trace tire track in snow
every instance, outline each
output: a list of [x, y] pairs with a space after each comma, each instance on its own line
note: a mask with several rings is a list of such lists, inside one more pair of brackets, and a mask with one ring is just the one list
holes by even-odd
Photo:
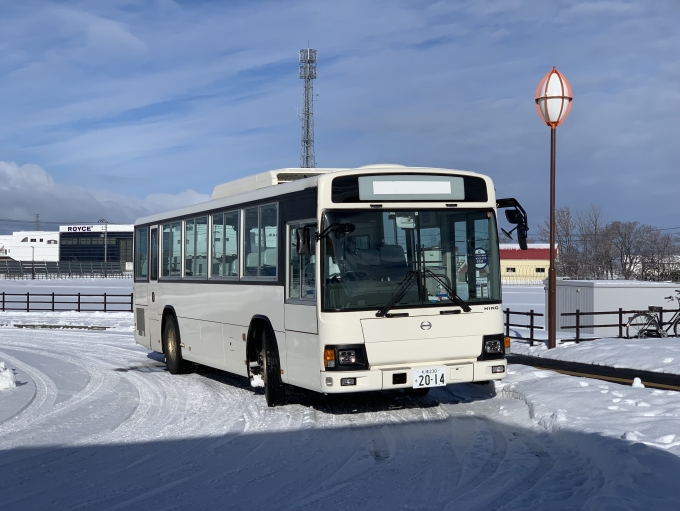
[[58, 392], [57, 388], [53, 381], [45, 374], [20, 360], [4, 352], [0, 352], [5, 360], [24, 372], [32, 379], [36, 386], [36, 392], [32, 401], [16, 415], [3, 422], [0, 426], [0, 439], [9, 432], [25, 429], [30, 425], [39, 420], [53, 405], [56, 400]]

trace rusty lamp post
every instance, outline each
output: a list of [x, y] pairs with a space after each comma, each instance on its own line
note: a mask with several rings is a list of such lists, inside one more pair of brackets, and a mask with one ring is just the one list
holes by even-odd
[[555, 160], [556, 128], [565, 120], [571, 108], [572, 98], [572, 90], [567, 80], [554, 66], [551, 71], [544, 76], [537, 89], [535, 98], [537, 112], [541, 118], [551, 129], [550, 183], [550, 261], [548, 281], [548, 349], [556, 348], [556, 279], [555, 256]]

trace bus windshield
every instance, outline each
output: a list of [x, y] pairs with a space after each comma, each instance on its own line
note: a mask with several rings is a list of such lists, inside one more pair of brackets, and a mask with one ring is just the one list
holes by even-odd
[[[327, 231], [321, 242], [323, 267], [322, 292], [324, 311], [382, 309], [394, 299], [395, 295], [404, 294], [388, 308], [392, 309], [434, 306], [457, 306], [462, 300], [469, 304], [501, 302], [498, 244], [495, 217], [492, 210], [438, 210], [387, 211], [363, 210], [325, 212], [321, 232]], [[448, 296], [452, 290], [460, 300]]]

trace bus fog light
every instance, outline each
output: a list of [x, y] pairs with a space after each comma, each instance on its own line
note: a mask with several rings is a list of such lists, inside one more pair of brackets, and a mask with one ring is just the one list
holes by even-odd
[[356, 385], [356, 378], [341, 378], [341, 386], [345, 386]]
[[325, 381], [326, 386], [333, 386], [333, 378], [331, 377], [327, 377], [326, 376]]
[[343, 365], [356, 364], [356, 350], [341, 350], [338, 353], [339, 363]]
[[497, 366], [492, 366], [492, 373], [504, 373], [505, 371], [505, 366], [503, 365], [499, 365]]
[[486, 340], [484, 346], [486, 353], [501, 353], [502, 351], [502, 341], [500, 340]]

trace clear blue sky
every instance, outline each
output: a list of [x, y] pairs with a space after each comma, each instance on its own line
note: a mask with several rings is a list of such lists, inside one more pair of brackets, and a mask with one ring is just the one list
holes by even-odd
[[500, 0], [460, 2], [395, 1], [287, 2], [172, 1], [42, 2], [5, 2], [0, 9], [0, 219], [29, 218], [39, 212], [43, 221], [97, 220], [130, 221], [143, 214], [206, 199], [215, 185], [247, 174], [299, 164], [300, 126], [295, 109], [302, 104], [302, 83], [298, 76], [298, 51], [308, 43], [318, 50], [318, 96], [315, 106], [317, 166], [343, 167], [382, 162], [464, 169], [492, 175], [500, 196], [515, 196], [524, 203], [534, 226], [545, 218], [548, 209], [549, 131], [535, 113], [534, 94], [541, 77], [555, 65], [570, 80], [575, 96], [571, 114], [557, 134], [558, 205], [579, 209], [598, 204], [610, 220], [637, 220], [664, 228], [680, 226], [680, 144], [677, 140], [680, 122], [680, 4], [677, 0], [589, 2]]

